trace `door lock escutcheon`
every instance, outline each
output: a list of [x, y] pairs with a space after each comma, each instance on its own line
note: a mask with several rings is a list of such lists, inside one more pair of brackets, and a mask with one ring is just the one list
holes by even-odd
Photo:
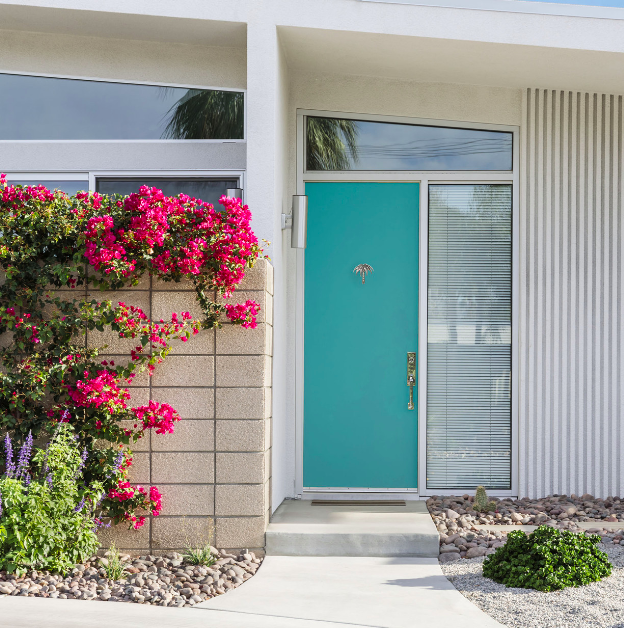
[[409, 388], [409, 395], [408, 410], [413, 410], [414, 406], [413, 389], [416, 382], [416, 352], [407, 352], [407, 385]]

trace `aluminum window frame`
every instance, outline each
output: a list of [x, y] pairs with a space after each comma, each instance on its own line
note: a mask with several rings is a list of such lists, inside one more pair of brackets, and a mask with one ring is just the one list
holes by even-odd
[[88, 191], [95, 191], [96, 179], [101, 177], [130, 178], [144, 177], [149, 178], [177, 178], [182, 179], [186, 178], [193, 179], [201, 178], [212, 179], [238, 179], [239, 185], [244, 191], [245, 181], [245, 170], [207, 170], [97, 170], [89, 171], [85, 170], [75, 171], [66, 170], [60, 171], [54, 170], [12, 171], [6, 172], [7, 178], [14, 178], [35, 183], [40, 180], [75, 181], [85, 179]]
[[[303, 487], [304, 388], [304, 349], [305, 249], [296, 249], [295, 330], [295, 496], [305, 499], [313, 499], [328, 495], [365, 499], [392, 495], [407, 499], [423, 499], [440, 492], [426, 489], [427, 374], [428, 319], [428, 242], [429, 184], [512, 184], [512, 192], [511, 385], [511, 490], [491, 491], [498, 497], [518, 496], [519, 434], [519, 268], [520, 130], [518, 126], [465, 122], [454, 120], [438, 120], [345, 112], [298, 109], [296, 125], [296, 194], [305, 194], [305, 183], [315, 181], [407, 181], [420, 183], [419, 224], [419, 288], [417, 412], [418, 430], [418, 488], [407, 490], [397, 488], [333, 487]], [[309, 116], [448, 127], [511, 132], [513, 136], [512, 171], [305, 171], [306, 144], [305, 118]], [[462, 489], [460, 494], [473, 494], [476, 492]]]
[[5, 70], [0, 67], [0, 74], [84, 81], [162, 87], [238, 92], [243, 94], [243, 139], [237, 139], [112, 139], [54, 139], [8, 140], [0, 139], [0, 147], [4, 144], [69, 143], [118, 143], [122, 144], [135, 143], [141, 144], [164, 143], [213, 143], [217, 144], [228, 143], [247, 143], [247, 88], [241, 88], [206, 86], [189, 84], [167, 83], [162, 82], [104, 78], [71, 75], [30, 72], [21, 72], [13, 70]]

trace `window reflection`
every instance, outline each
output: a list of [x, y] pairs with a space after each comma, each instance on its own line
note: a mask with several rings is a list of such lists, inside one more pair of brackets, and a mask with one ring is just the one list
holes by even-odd
[[33, 180], [20, 180], [7, 177], [8, 183], [12, 185], [32, 186], [37, 185], [42, 185], [51, 190], [58, 189], [70, 195], [74, 195], [79, 191], [84, 191], [88, 190], [89, 185], [87, 180], [77, 180], [73, 181], [61, 180], [47, 180], [43, 179]]
[[505, 132], [352, 120], [314, 117], [308, 117], [306, 139], [306, 170], [512, 170], [512, 133]]
[[125, 140], [168, 139], [244, 139], [244, 96], [242, 92], [182, 88], [5, 74], [0, 74], [0, 140]]
[[238, 179], [179, 178], [119, 178], [98, 178], [96, 182], [96, 190], [102, 194], [118, 194], [127, 195], [137, 192], [142, 185], [161, 189], [166, 196], [176, 196], [182, 193], [212, 204], [217, 208], [219, 199], [224, 195], [227, 188], [238, 188]]

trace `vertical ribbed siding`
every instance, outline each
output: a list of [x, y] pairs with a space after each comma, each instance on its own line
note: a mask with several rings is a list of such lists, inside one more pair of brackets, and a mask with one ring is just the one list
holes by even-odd
[[529, 89], [525, 92], [520, 195], [520, 302], [519, 493], [533, 497], [554, 493], [590, 493], [603, 497], [621, 494], [623, 469], [621, 415], [622, 362], [621, 301], [624, 280], [622, 248], [624, 225], [621, 215], [622, 187], [622, 96], [536, 89]]

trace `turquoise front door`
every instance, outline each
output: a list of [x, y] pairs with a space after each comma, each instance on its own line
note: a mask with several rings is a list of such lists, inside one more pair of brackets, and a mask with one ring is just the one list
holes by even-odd
[[[407, 352], [418, 352], [418, 231], [419, 183], [385, 182], [315, 182], [305, 184], [308, 197], [308, 230], [305, 257], [304, 424], [303, 487], [386, 488], [417, 488], [417, 422], [416, 385], [414, 389], [415, 409], [408, 409]], [[352, 272], [359, 264], [368, 264], [374, 270], [365, 275], [364, 284], [360, 273]]]

